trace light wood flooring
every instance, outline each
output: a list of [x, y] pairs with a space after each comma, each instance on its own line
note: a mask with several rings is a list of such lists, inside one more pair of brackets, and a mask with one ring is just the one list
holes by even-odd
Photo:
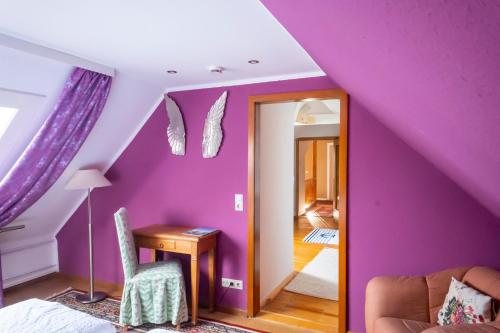
[[[297, 326], [309, 328], [324, 332], [332, 332], [336, 333], [338, 330], [338, 302], [300, 294], [290, 292], [282, 289], [275, 298], [269, 303], [264, 306], [258, 318], [262, 318], [279, 322], [292, 323]], [[331, 217], [312, 216], [310, 213], [309, 216], [301, 216], [295, 219], [294, 226], [294, 269], [297, 273], [320, 252], [326, 245], [304, 243], [302, 240], [307, 234], [315, 228], [338, 228], [338, 226]]]
[[[8, 305], [31, 298], [37, 298], [44, 299], [70, 287], [81, 290], [88, 291], [88, 282], [86, 279], [67, 276], [58, 273], [54, 273], [43, 278], [14, 287], [5, 290], [5, 303]], [[293, 332], [300, 333], [319, 332], [315, 330], [294, 326], [287, 324], [267, 320], [260, 318], [246, 318], [243, 313], [237, 313], [229, 314], [224, 312], [218, 311], [211, 313], [204, 309], [200, 309], [200, 317], [217, 320], [262, 331], [277, 333], [288, 333]], [[120, 286], [100, 281], [96, 281], [95, 285], [97, 290], [103, 291], [109, 294], [110, 296], [120, 298], [122, 290]]]

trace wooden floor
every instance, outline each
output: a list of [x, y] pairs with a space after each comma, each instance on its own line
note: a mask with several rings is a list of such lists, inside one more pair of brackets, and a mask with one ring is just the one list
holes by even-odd
[[[338, 302], [281, 290], [275, 298], [269, 303], [264, 306], [259, 317], [260, 318], [291, 324], [324, 332], [338, 332]], [[297, 272], [301, 271], [307, 263], [311, 261], [326, 245], [305, 243], [302, 241], [305, 236], [315, 228], [338, 228], [338, 226], [331, 217], [321, 217], [310, 215], [297, 217], [294, 224], [294, 270]]]
[[[66, 276], [58, 273], [54, 273], [36, 281], [27, 283], [14, 287], [5, 290], [5, 303], [8, 305], [31, 298], [37, 298], [44, 299], [70, 287], [81, 290], [88, 291], [88, 281], [85, 279]], [[229, 314], [219, 311], [211, 313], [204, 309], [200, 309], [200, 316], [205, 318], [217, 320], [254, 329], [268, 332], [285, 333], [295, 332], [300, 333], [318, 332], [319, 331], [289, 325], [259, 318], [248, 319], [242, 314]], [[114, 297], [119, 298], [122, 292], [122, 288], [113, 284], [96, 281], [96, 290], [103, 291]]]
[[332, 218], [312, 216], [300, 216], [294, 220], [294, 270], [298, 272], [302, 270], [306, 264], [310, 262], [325, 246], [321, 244], [305, 243], [302, 241], [307, 234], [311, 232], [315, 228], [329, 228], [338, 229], [338, 225]]

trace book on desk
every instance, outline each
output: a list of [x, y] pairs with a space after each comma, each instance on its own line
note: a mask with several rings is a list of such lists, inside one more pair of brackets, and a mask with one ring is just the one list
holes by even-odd
[[208, 227], [197, 227], [184, 232], [182, 233], [185, 235], [193, 236], [197, 236], [199, 237], [207, 235], [216, 231], [217, 231], [217, 229]]

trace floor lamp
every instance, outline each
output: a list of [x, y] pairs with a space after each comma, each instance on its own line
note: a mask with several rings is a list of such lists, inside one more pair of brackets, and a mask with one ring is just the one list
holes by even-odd
[[82, 303], [91, 303], [98, 302], [106, 298], [106, 294], [102, 292], [95, 292], [94, 289], [93, 262], [93, 249], [92, 226], [91, 203], [91, 190], [94, 188], [111, 186], [111, 183], [96, 169], [88, 169], [86, 170], [78, 170], [68, 182], [65, 188], [69, 190], [80, 190], [87, 189], [87, 195], [88, 217], [89, 264], [90, 286], [89, 293], [76, 295], [76, 299]]

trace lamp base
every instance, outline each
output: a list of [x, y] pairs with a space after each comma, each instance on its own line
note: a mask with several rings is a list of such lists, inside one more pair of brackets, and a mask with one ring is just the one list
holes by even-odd
[[76, 296], [76, 300], [84, 304], [93, 303], [95, 303], [104, 300], [107, 296], [107, 294], [103, 292], [95, 292], [94, 291], [92, 299], [90, 296], [90, 293], [83, 294], [79, 294]]

